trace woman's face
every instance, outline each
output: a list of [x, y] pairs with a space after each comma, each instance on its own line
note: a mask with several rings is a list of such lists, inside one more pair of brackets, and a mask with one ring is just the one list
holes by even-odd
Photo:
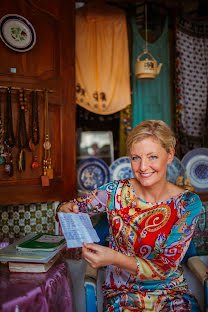
[[173, 160], [174, 154], [174, 150], [173, 148], [169, 154], [161, 145], [160, 142], [153, 138], [149, 137], [132, 145], [131, 152], [130, 150], [131, 163], [132, 169], [136, 179], [140, 182], [141, 185], [146, 186], [152, 186], [166, 179], [166, 169], [168, 164]]

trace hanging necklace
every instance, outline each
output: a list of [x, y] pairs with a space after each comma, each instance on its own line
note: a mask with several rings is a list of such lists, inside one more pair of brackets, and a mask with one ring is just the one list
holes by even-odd
[[38, 144], [40, 139], [39, 128], [38, 110], [38, 96], [37, 91], [32, 91], [32, 134], [31, 132], [32, 140], [33, 144], [36, 145]]
[[2, 116], [2, 93], [0, 93], [0, 165], [5, 163], [4, 144], [4, 126]]
[[6, 109], [6, 120], [5, 131], [6, 129], [5, 136], [5, 142], [8, 147], [13, 148], [15, 145], [15, 140], [13, 128], [12, 108], [11, 101], [11, 87], [7, 88], [7, 92]]
[[12, 177], [14, 172], [13, 168], [13, 164], [12, 149], [8, 146], [6, 146], [6, 162], [4, 168], [5, 172], [7, 172], [10, 178], [11, 177]]
[[33, 156], [32, 165], [32, 169], [37, 169], [39, 165], [38, 164], [38, 157], [35, 153], [36, 146], [39, 144], [40, 138], [39, 126], [38, 109], [38, 95], [37, 91], [32, 91], [32, 104], [31, 123], [31, 138], [29, 144], [30, 148], [32, 152], [32, 158]]
[[51, 144], [49, 140], [49, 127], [48, 108], [48, 91], [46, 88], [45, 93], [45, 140], [43, 146], [44, 150], [43, 169], [43, 176], [41, 176], [42, 186], [49, 186], [49, 179], [52, 179], [53, 177], [53, 170], [51, 166], [51, 158], [50, 156]]
[[25, 169], [25, 153], [24, 148], [26, 148], [30, 145], [29, 144], [26, 127], [25, 113], [26, 107], [26, 100], [27, 100], [24, 89], [23, 89], [19, 91], [19, 116], [18, 135], [18, 146], [20, 150], [19, 155], [18, 167], [19, 171], [24, 171]]
[[18, 147], [21, 149], [27, 148], [29, 145], [28, 137], [26, 127], [25, 113], [26, 103], [27, 98], [26, 98], [24, 90], [20, 90], [19, 93], [19, 104], [20, 102], [19, 109], [19, 117], [18, 134]]
[[5, 120], [6, 118], [5, 127], [5, 141], [4, 141], [6, 149], [6, 153], [5, 154], [6, 160], [4, 168], [5, 172], [7, 172], [10, 178], [11, 177], [13, 176], [13, 164], [12, 149], [15, 145], [15, 141], [13, 127], [12, 109], [11, 100], [11, 87], [7, 88], [6, 99], [6, 115]]

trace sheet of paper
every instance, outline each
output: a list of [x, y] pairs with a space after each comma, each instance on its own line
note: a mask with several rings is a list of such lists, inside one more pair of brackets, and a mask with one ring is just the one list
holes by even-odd
[[95, 230], [92, 225], [92, 223], [88, 214], [84, 213], [77, 213], [79, 214], [71, 213], [67, 213], [59, 212], [58, 215], [61, 226], [62, 231], [67, 243], [67, 247], [70, 248], [74, 248], [81, 247], [83, 246], [83, 242], [88, 243], [99, 242], [100, 240]]

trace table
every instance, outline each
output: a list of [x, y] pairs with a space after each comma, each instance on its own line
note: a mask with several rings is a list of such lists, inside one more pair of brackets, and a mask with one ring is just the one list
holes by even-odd
[[17, 273], [9, 272], [6, 264], [0, 264], [0, 312], [5, 312], [72, 312], [72, 300], [70, 286], [70, 280], [64, 258], [61, 256], [51, 268], [45, 273]]

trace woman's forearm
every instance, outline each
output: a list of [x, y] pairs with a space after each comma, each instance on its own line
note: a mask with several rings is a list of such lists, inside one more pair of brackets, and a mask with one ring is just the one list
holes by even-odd
[[136, 275], [137, 273], [137, 263], [135, 257], [131, 256], [128, 256], [116, 251], [115, 252], [115, 256], [112, 264], [119, 267], [124, 270], [130, 273], [131, 274]]

